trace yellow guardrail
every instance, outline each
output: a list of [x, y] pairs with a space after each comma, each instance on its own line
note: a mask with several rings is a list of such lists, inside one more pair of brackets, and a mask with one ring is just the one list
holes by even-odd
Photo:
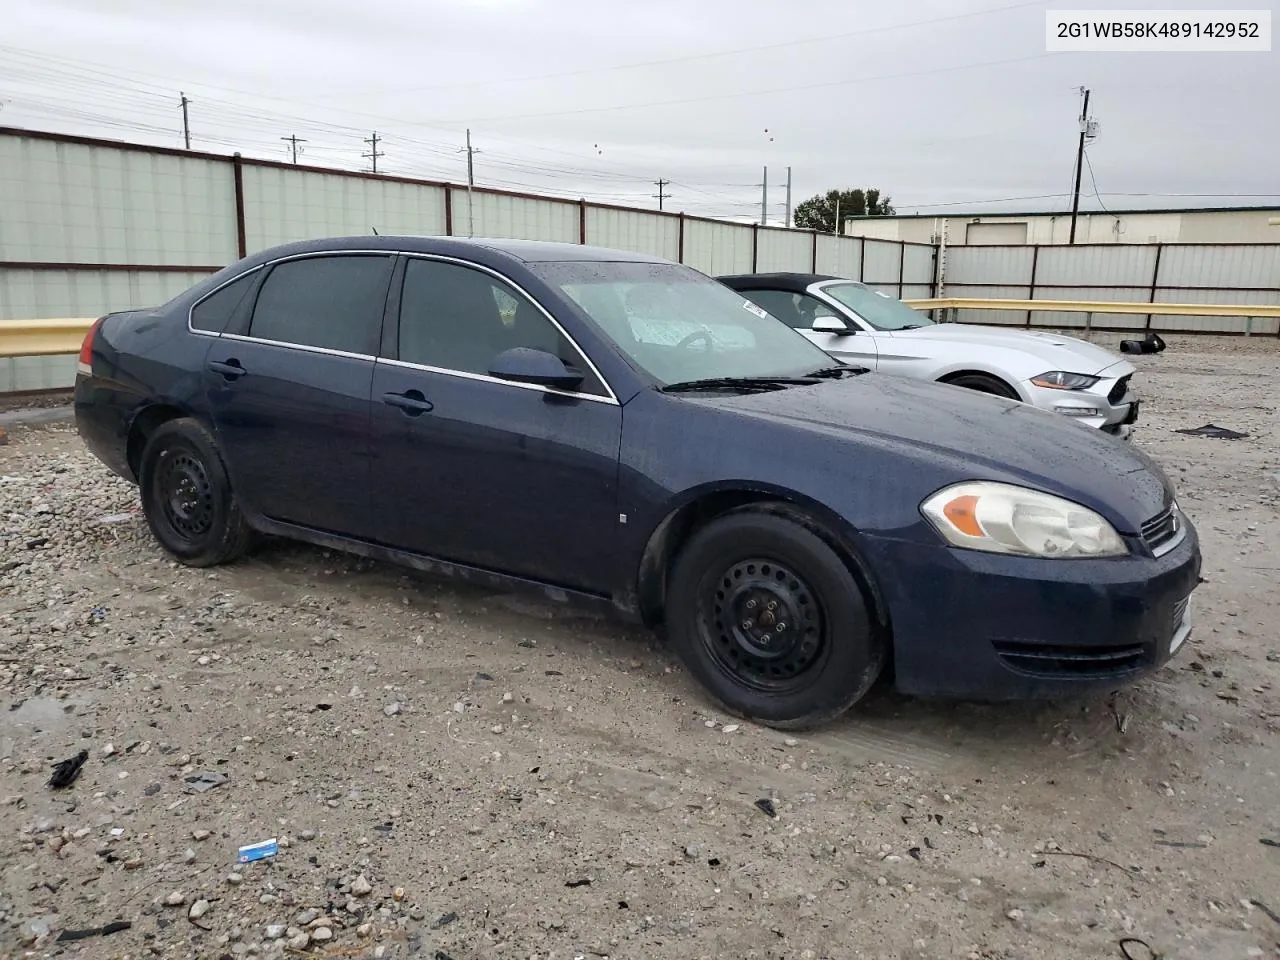
[[0, 320], [0, 357], [40, 356], [74, 354], [79, 352], [83, 338], [96, 318], [54, 318], [31, 320]]
[[[1245, 333], [1250, 333], [1253, 318], [1280, 318], [1280, 305], [1238, 305], [1129, 302], [955, 298], [906, 299], [909, 306], [922, 311], [994, 310], [1083, 313], [1090, 317], [1094, 314], [1162, 315], [1240, 317], [1247, 319]], [[83, 338], [95, 318], [54, 318], [50, 319], [0, 321], [0, 357], [39, 356], [74, 354], [79, 351]]]
[[961, 298], [910, 299], [903, 302], [919, 310], [946, 309], [950, 310], [971, 309], [994, 309], [998, 310], [1117, 314], [1204, 316], [1267, 318], [1280, 318], [1280, 305], [1218, 305], [1136, 302], [1073, 301], [1038, 299], [1030, 300]]

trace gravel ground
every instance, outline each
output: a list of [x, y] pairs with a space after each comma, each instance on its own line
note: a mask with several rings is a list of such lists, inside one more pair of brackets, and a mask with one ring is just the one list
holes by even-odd
[[[85, 453], [70, 424], [12, 426], [0, 453], [0, 956], [137, 957], [299, 956], [469, 958], [1054, 958], [1153, 957], [1134, 937], [1168, 958], [1280, 957], [1280, 653], [1280, 599], [1272, 587], [1280, 562], [1280, 444], [1275, 433], [1280, 344], [1170, 337], [1166, 354], [1140, 360], [1146, 405], [1138, 441], [1168, 466], [1204, 538], [1207, 582], [1196, 595], [1194, 638], [1168, 668], [1114, 696], [1067, 703], [1001, 706], [917, 702], [880, 689], [842, 722], [795, 738], [715, 715], [668, 652], [641, 631], [303, 546], [274, 543], [234, 566], [197, 572], [166, 561], [138, 518], [136, 493]], [[64, 791], [46, 786], [53, 762], [88, 751], [80, 778]], [[1172, 432], [1210, 422], [1250, 433], [1243, 441], [1208, 440]], [[275, 837], [275, 857], [237, 865], [237, 847]], [[58, 935], [119, 921], [130, 928], [59, 943]]]

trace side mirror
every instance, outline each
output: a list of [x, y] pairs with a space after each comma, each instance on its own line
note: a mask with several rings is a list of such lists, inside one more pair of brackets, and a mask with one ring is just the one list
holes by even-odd
[[518, 346], [498, 354], [489, 365], [489, 375], [510, 381], [564, 389], [571, 389], [581, 384], [584, 378], [583, 374], [570, 368], [558, 357], [548, 351]]
[[833, 316], [824, 316], [815, 319], [811, 328], [813, 332], [829, 334], [839, 336], [853, 336], [856, 332], [839, 319]]

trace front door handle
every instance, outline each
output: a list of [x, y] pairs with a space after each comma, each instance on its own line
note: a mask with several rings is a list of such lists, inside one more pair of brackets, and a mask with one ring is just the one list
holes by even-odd
[[382, 395], [383, 403], [400, 408], [407, 416], [418, 416], [433, 409], [433, 404], [427, 400], [420, 391], [412, 389], [402, 393], [388, 392]]
[[231, 381], [239, 378], [245, 375], [247, 371], [236, 359], [233, 358], [226, 361], [210, 361], [207, 365], [208, 369], [223, 376], [226, 380]]

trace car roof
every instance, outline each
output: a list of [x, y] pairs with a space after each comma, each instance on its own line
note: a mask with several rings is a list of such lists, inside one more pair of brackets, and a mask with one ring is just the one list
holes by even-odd
[[665, 263], [671, 262], [659, 257], [603, 247], [573, 243], [500, 238], [468, 238], [416, 235], [370, 235], [344, 236], [298, 241], [260, 251], [255, 258], [263, 260], [313, 252], [349, 250], [393, 250], [410, 252], [463, 254], [469, 250], [489, 250], [526, 263], [564, 261]]
[[780, 289], [792, 292], [803, 292], [814, 283], [832, 280], [842, 280], [846, 279], [824, 274], [782, 272], [719, 276], [715, 279], [735, 289], [741, 290], [760, 289]]

